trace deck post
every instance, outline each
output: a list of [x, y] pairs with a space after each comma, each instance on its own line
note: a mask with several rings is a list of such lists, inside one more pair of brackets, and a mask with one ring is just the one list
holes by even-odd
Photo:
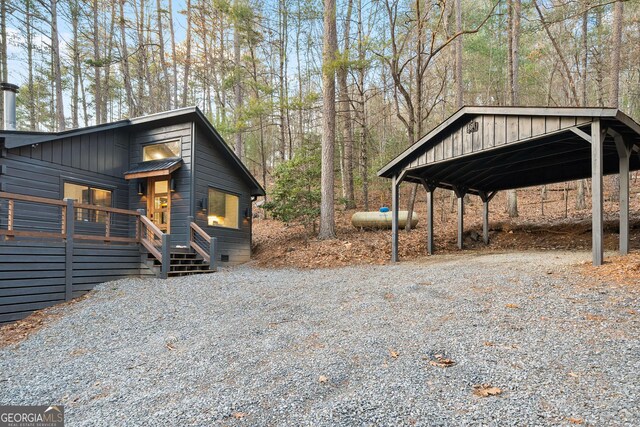
[[215, 237], [211, 237], [209, 252], [210, 260], [209, 264], [211, 270], [216, 271], [217, 269], [217, 238]]
[[187, 229], [186, 230], [187, 241], [186, 243], [187, 247], [191, 252], [191, 246], [192, 234], [191, 223], [195, 221], [193, 216], [188, 216], [187, 218], [186, 225]]
[[74, 211], [74, 199], [67, 198], [63, 200], [66, 202], [65, 211], [65, 280], [65, 301], [69, 301], [72, 299], [73, 291], [73, 263], [74, 241], [73, 237], [74, 233], [75, 220]]
[[399, 203], [399, 198], [398, 189], [399, 185], [398, 180], [398, 175], [394, 175], [392, 179], [392, 253], [391, 262], [398, 262], [398, 243], [399, 221], [398, 217]]
[[166, 279], [170, 270], [171, 255], [170, 253], [171, 245], [170, 234], [162, 234], [162, 257], [161, 274], [161, 278]]
[[629, 172], [630, 150], [620, 134], [615, 133], [614, 138], [619, 158], [619, 246], [619, 251], [621, 255], [627, 255], [629, 250]]
[[603, 144], [604, 136], [602, 133], [601, 124], [599, 119], [595, 119], [591, 124], [592, 152], [591, 158], [592, 162], [592, 261], [594, 266], [602, 265], [603, 261], [603, 163]]
[[464, 225], [464, 198], [466, 191], [460, 188], [453, 189], [457, 197], [458, 219], [457, 223], [458, 227], [457, 243], [458, 249], [462, 250], [464, 247], [463, 237]]

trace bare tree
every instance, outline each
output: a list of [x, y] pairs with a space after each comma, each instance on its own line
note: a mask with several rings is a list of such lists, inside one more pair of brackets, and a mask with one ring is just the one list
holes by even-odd
[[51, 49], [53, 72], [54, 73], [53, 77], [55, 82], [56, 115], [56, 127], [58, 131], [63, 131], [66, 129], [64, 107], [62, 84], [62, 74], [59, 43], [57, 9], [58, 11], [57, 0], [51, 0], [50, 6], [51, 20]]
[[614, 3], [612, 36], [611, 49], [611, 85], [609, 102], [609, 106], [616, 108], [619, 106], [619, 92], [620, 70], [621, 43], [622, 37], [623, 15], [623, 0], [618, 0]]
[[342, 138], [343, 146], [341, 163], [342, 173], [342, 193], [346, 209], [355, 208], [355, 201], [353, 171], [353, 137], [351, 107], [351, 102], [348, 89], [347, 79], [349, 67], [350, 49], [350, 27], [353, 4], [353, 0], [348, 0], [347, 6], [347, 10], [345, 18], [343, 46], [337, 71], [337, 77], [339, 89], [339, 96], [340, 114], [342, 126]]
[[335, 239], [334, 174], [335, 133], [336, 117], [335, 102], [336, 98], [335, 69], [337, 46], [336, 11], [336, 0], [324, 0], [324, 16], [322, 80], [323, 98], [323, 131], [321, 143], [322, 147], [321, 184], [321, 206], [319, 239]]

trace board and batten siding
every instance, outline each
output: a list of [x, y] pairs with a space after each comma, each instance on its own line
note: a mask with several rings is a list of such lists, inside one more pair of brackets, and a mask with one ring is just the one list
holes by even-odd
[[[181, 156], [183, 160], [182, 166], [171, 174], [176, 183], [176, 191], [171, 194], [171, 217], [170, 230], [172, 246], [187, 244], [187, 217], [192, 215], [191, 191], [192, 169], [192, 121], [187, 122], [135, 131], [130, 136], [129, 156], [131, 169], [143, 161], [143, 146], [150, 144], [163, 143], [177, 140], [181, 140]], [[147, 197], [137, 195], [137, 179], [132, 179], [130, 183], [130, 198], [129, 202], [131, 210], [140, 209], [147, 209]], [[144, 178], [145, 186], [148, 179]]]
[[[588, 124], [592, 121], [592, 117], [523, 116], [511, 115], [479, 115], [465, 121], [462, 125], [446, 133], [443, 139], [434, 143], [426, 152], [413, 160], [406, 168], [415, 168], [445, 160], [499, 147], [505, 145], [529, 140], [564, 131], [569, 128]], [[466, 129], [476, 121], [477, 131], [470, 132]]]
[[[217, 238], [218, 244], [217, 257], [219, 262], [222, 256], [228, 256], [228, 264], [233, 265], [249, 261], [251, 256], [251, 191], [244, 175], [220, 148], [218, 144], [225, 144], [225, 141], [215, 141], [209, 140], [210, 133], [196, 126], [195, 131], [194, 176], [194, 204], [196, 211], [194, 216], [197, 224], [203, 228], [209, 235]], [[197, 201], [208, 201], [208, 188], [212, 188], [239, 196], [239, 229], [207, 226], [207, 214], [197, 207]], [[245, 210], [249, 214], [248, 219], [244, 217]]]
[[[112, 191], [113, 207], [128, 209], [129, 186], [122, 176], [128, 167], [128, 138], [126, 134], [111, 130], [67, 138], [19, 148], [0, 150], [0, 191], [25, 195], [61, 200], [64, 195], [63, 182], [71, 182], [90, 185]], [[30, 217], [25, 215], [16, 220], [16, 226], [27, 226], [34, 230], [48, 231], [51, 226], [59, 223], [60, 208], [42, 206]], [[6, 207], [0, 203], [0, 225], [6, 226]], [[20, 207], [17, 202], [16, 209]]]

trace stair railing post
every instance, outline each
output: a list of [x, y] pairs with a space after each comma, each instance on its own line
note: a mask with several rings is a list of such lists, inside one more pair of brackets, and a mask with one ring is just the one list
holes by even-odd
[[162, 254], [161, 277], [164, 279], [166, 279], [170, 270], [170, 257], [171, 259], [170, 252], [170, 234], [162, 234]]
[[193, 216], [188, 216], [186, 226], [187, 224], [187, 246], [191, 251], [191, 243], [193, 240], [193, 232], [191, 227], [191, 223], [195, 220]]
[[216, 267], [217, 255], [216, 256], [217, 248], [217, 238], [215, 237], [211, 237], [209, 252], [210, 260], [209, 265], [210, 263], [210, 269], [214, 271], [216, 271]]
[[74, 209], [74, 199], [67, 198], [63, 200], [66, 202], [65, 211], [65, 301], [69, 301], [72, 299], [73, 287], [73, 263], [74, 241], [73, 239], [75, 222]]

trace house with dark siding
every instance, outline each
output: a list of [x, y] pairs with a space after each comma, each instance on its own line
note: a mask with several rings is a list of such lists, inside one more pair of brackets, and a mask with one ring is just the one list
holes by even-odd
[[49, 133], [8, 130], [0, 131], [0, 323], [17, 319], [33, 310], [78, 296], [98, 283], [133, 275], [155, 274], [162, 277], [214, 271], [216, 265], [233, 265], [250, 260], [252, 235], [252, 200], [265, 194], [264, 190], [199, 109], [193, 107], [63, 132]]

